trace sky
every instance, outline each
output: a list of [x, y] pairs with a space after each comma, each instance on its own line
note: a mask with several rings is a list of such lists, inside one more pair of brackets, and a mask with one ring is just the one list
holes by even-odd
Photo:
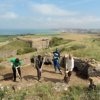
[[67, 28], [83, 28], [87, 29], [94, 28], [99, 29], [100, 27], [100, 0], [0, 0], [0, 29], [50, 29]]

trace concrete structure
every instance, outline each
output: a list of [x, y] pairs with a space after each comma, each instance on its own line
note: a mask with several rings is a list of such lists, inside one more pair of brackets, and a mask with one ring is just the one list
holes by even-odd
[[49, 43], [50, 39], [48, 38], [33, 38], [35, 39], [32, 38], [28, 39], [30, 38], [25, 38], [19, 37], [16, 39], [30, 43], [30, 47], [35, 48], [38, 50], [40, 49], [44, 49], [49, 47]]

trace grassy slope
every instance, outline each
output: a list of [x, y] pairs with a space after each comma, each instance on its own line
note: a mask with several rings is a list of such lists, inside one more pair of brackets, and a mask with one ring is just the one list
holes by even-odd
[[25, 42], [18, 40], [14, 40], [16, 41], [13, 41], [6, 45], [1, 48], [0, 49], [1, 50], [14, 50], [25, 47], [29, 47], [29, 44]]
[[0, 42], [10, 41], [15, 37], [17, 36], [10, 36], [6, 35], [8, 36], [2, 36], [1, 34], [0, 38]]
[[53, 87], [55, 86], [51, 83], [50, 82], [46, 83], [38, 83], [33, 86], [26, 88], [23, 89], [19, 91], [18, 92], [17, 90], [15, 94], [13, 90], [11, 90], [7, 91], [6, 87], [4, 91], [0, 91], [0, 97], [5, 98], [8, 100], [100, 100], [100, 86], [97, 86], [96, 90], [92, 91], [94, 90], [88, 90], [88, 87], [85, 87], [81, 85], [82, 86], [77, 86], [69, 87], [67, 91], [63, 91], [65, 90], [59, 92], [55, 91]]
[[[9, 91], [5, 90], [6, 91], [0, 91], [0, 97], [4, 97], [4, 96], [9, 98], [9, 100], [13, 99], [12, 98], [16, 100], [32, 100], [32, 98], [39, 98], [39, 100], [99, 100], [100, 98], [100, 86], [97, 87], [97, 90], [93, 91], [88, 91], [86, 87], [82, 86], [70, 87], [68, 91], [67, 92], [63, 91], [59, 93], [54, 91], [52, 88], [52, 84], [50, 83], [47, 84], [43, 83], [39, 83], [34, 86], [29, 88], [26, 88], [15, 93], [13, 91]], [[71, 53], [75, 56], [82, 57], [95, 58], [95, 59], [100, 61], [100, 42], [96, 37], [95, 35], [88, 35], [72, 34], [68, 34], [64, 35], [58, 35], [55, 37], [61, 37], [65, 39], [69, 39], [74, 40], [66, 44], [62, 44], [58, 46], [53, 47], [50, 49], [45, 50], [45, 51], [54, 50], [56, 47], [60, 49], [63, 49], [62, 53]], [[8, 48], [10, 49], [14, 49], [26, 46], [29, 46], [26, 44], [20, 42], [20, 41], [16, 41], [12, 43], [11, 43], [6, 46], [6, 50]], [[33, 35], [32, 37], [34, 37]]]
[[61, 44], [57, 46], [52, 46], [48, 49], [44, 50], [44, 52], [51, 52], [55, 50], [55, 48], [60, 48], [58, 49], [62, 50], [61, 54], [68, 53], [72, 53], [74, 56], [79, 57], [90, 58], [94, 58], [96, 60], [100, 61], [100, 40], [99, 36], [96, 35], [98, 34], [59, 34], [51, 36], [43, 35], [39, 36], [39, 35], [35, 37], [42, 37], [40, 36], [46, 37], [55, 38], [53, 37], [64, 38], [65, 42], [66, 41], [72, 40], [70, 42], [66, 42], [66, 43], [62, 41], [62, 42], [58, 40], [59, 41], [53, 42], [56, 44]]
[[53, 49], [58, 48], [62, 50], [62, 53], [71, 53], [75, 56], [79, 57], [92, 58], [96, 59], [96, 60], [100, 61], [100, 39], [97, 39], [99, 38], [95, 35], [91, 35], [87, 34], [83, 35], [84, 34], [80, 35], [82, 34], [69, 34], [65, 35], [60, 35], [57, 37], [61, 37], [65, 39], [70, 39], [75, 41], [67, 42], [69, 43], [58, 45], [60, 46], [52, 47], [55, 48]]
[[[53, 46], [48, 49], [44, 50], [44, 52], [49, 51], [51, 52], [52, 51], [56, 48], [58, 48], [62, 50], [62, 54], [65, 53], [71, 53], [75, 56], [80, 57], [93, 58], [99, 61], [100, 61], [100, 41], [99, 36], [87, 34], [55, 34], [54, 36], [54, 34], [50, 36], [51, 35], [45, 34], [41, 35], [24, 36], [27, 38], [31, 38], [35, 39], [33, 38], [47, 37], [51, 38], [53, 37], [64, 38], [66, 40], [74, 40], [70, 42], [61, 42], [57, 41], [57, 43], [55, 41], [55, 44], [60, 44], [59, 43], [61, 44], [57, 46]], [[15, 40], [17, 41], [14, 41], [1, 48], [0, 47], [0, 51], [9, 50], [15, 50], [26, 47], [29, 47], [29, 44], [22, 41], [21, 41]], [[5, 39], [3, 40], [8, 40], [6, 39], [8, 38], [4, 37]]]

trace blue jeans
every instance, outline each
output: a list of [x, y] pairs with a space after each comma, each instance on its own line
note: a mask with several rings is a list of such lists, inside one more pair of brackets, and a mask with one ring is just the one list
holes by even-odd
[[55, 71], [57, 71], [57, 68], [60, 72], [60, 65], [58, 60], [53, 60]]

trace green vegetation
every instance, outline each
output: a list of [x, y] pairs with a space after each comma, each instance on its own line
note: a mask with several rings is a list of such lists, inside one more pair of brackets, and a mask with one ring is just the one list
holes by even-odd
[[[62, 91], [58, 92], [52, 87], [54, 87], [53, 83], [47, 82], [49, 83], [37, 83], [32, 86], [24, 88], [15, 92], [11, 89], [9, 89], [9, 92], [6, 88], [2, 89], [4, 90], [0, 89], [0, 100], [4, 99], [5, 100], [100, 100], [100, 85], [97, 86], [96, 90], [87, 90], [89, 89], [85, 86], [80, 85], [76, 86], [69, 87], [67, 91]], [[50, 48], [44, 49], [44, 51], [41, 50], [42, 53], [43, 51], [43, 54], [48, 51], [51, 52], [57, 48], [59, 48], [62, 52], [60, 53], [71, 53], [76, 57], [94, 58], [96, 60], [100, 61], [100, 38], [97, 38], [91, 37], [78, 40], [77, 39], [75, 40], [70, 38], [65, 39], [57, 37], [57, 34], [56, 37], [53, 37], [50, 42]], [[0, 47], [0, 51], [11, 50], [16, 50], [18, 55], [24, 54], [27, 53], [36, 51], [36, 49], [35, 48], [31, 48], [30, 44], [28, 42], [17, 40], [15, 40], [6, 45], [1, 48]], [[4, 68], [4, 66], [0, 66], [0, 69]], [[0, 62], [4, 60], [1, 57]], [[5, 39], [6, 40], [1, 40], [3, 41], [7, 40]]]
[[3, 61], [5, 60], [2, 58], [0, 58], [0, 63]]
[[17, 40], [13, 41], [8, 44], [4, 46], [1, 47], [3, 48], [0, 48], [1, 51], [10, 50], [15, 50], [27, 48], [31, 48], [29, 43], [27, 42], [25, 42], [20, 40]]
[[86, 46], [85, 45], [77, 44], [73, 44], [75, 45], [67, 46], [63, 47], [61, 50], [62, 52], [65, 51], [69, 52], [70, 51], [78, 50], [86, 48]]
[[0, 90], [0, 94], [1, 100], [4, 98], [7, 100], [99, 100], [100, 98], [100, 86], [97, 86], [96, 90], [90, 90], [86, 87], [81, 85], [79, 86], [75, 86], [69, 87], [67, 91], [63, 91], [65, 90], [59, 92], [55, 91], [53, 87], [54, 87], [52, 83], [48, 82], [49, 83], [38, 83], [33, 86], [26, 88], [25, 88], [21, 90], [17, 90], [14, 94], [14, 91], [10, 89], [9, 91], [5, 88], [4, 90]]
[[[18, 55], [19, 55], [32, 52], [37, 51], [37, 49], [36, 48], [32, 48], [31, 45], [31, 43], [19, 40], [14, 40], [9, 43], [1, 47], [0, 46], [0, 51], [1, 55], [5, 55], [3, 54], [5, 53], [7, 56], [7, 57], [11, 57], [17, 54]], [[3, 60], [3, 58], [1, 58], [0, 61], [1, 63]], [[1, 57], [2, 57], [3, 56], [1, 56]], [[3, 52], [4, 52], [4, 53], [3, 53]]]
[[88, 88], [81, 86], [72, 86], [74, 87], [70, 87], [68, 91], [63, 93], [63, 97], [62, 95], [61, 100], [99, 100], [100, 98], [100, 90], [99, 92], [100, 88], [100, 85], [99, 87], [98, 85], [96, 90], [89, 90]]
[[8, 35], [0, 35], [0, 42], [10, 41], [14, 39], [13, 38], [16, 36], [10, 35], [12, 36]]
[[70, 39], [66, 40], [62, 39], [64, 38], [53, 37], [50, 42], [50, 46], [49, 44], [50, 47], [62, 45], [60, 44], [66, 44], [72, 41], [73, 40], [68, 40]]
[[[60, 34], [39, 34], [41, 35], [37, 34], [39, 35], [32, 35], [33, 39], [36, 38], [38, 38], [42, 36], [44, 37], [49, 36], [53, 37], [52, 38], [50, 42], [49, 49], [48, 48], [43, 50], [45, 52], [50, 51], [48, 52], [52, 52], [52, 51], [56, 49], [54, 48], [59, 48], [62, 52], [60, 53], [72, 53], [74, 56], [79, 57], [92, 58], [96, 60], [100, 61], [100, 38], [97, 36], [96, 38], [96, 34], [94, 37], [93, 35], [89, 36], [90, 35], [86, 34], [84, 36], [80, 34], [79, 35], [77, 34], [75, 35], [74, 33], [73, 35], [71, 34], [72, 35], [69, 34], [63, 37], [62, 35], [60, 38]], [[11, 52], [12, 51], [16, 51], [16, 52], [18, 55], [27, 53], [36, 51], [36, 49], [35, 48], [31, 48], [31, 47], [30, 43], [23, 41], [17, 40], [13, 40], [13, 41], [1, 47], [3, 48], [0, 48], [0, 51], [7, 51], [7, 50]], [[14, 37], [12, 36], [7, 36], [10, 37]], [[3, 37], [6, 38], [7, 40], [7, 37]], [[25, 37], [27, 37], [26, 35]], [[0, 61], [2, 61], [1, 59]], [[77, 39], [78, 38], [80, 39]]]
[[0, 48], [0, 50], [15, 50], [26, 47], [30, 47], [30, 44], [26, 42], [18, 40], [14, 40], [16, 41], [13, 41], [8, 44], [4, 46], [1, 47], [3, 48]]
[[18, 49], [17, 51], [17, 55], [25, 54], [28, 53], [37, 51], [37, 49], [35, 48], [28, 47], [26, 48]]
[[5, 92], [4, 91], [0, 91], [0, 100], [2, 100], [4, 98]]
[[92, 58], [98, 61], [100, 61], [100, 40], [99, 39], [95, 39], [95, 40], [92, 38], [88, 39], [79, 41], [73, 41], [70, 43], [65, 44], [62, 48], [61, 46], [61, 51], [64, 52], [71, 53], [75, 56], [77, 57]]
[[100, 38], [95, 38], [91, 41], [96, 44], [100, 47]]

